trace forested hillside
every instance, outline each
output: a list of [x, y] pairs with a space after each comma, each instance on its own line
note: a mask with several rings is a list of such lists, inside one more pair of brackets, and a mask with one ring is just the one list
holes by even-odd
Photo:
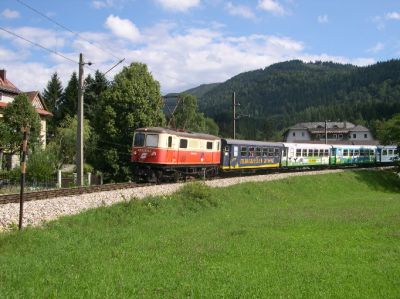
[[[251, 116], [238, 119], [237, 128], [240, 137], [260, 139], [279, 139], [284, 129], [297, 122], [332, 120], [346, 120], [369, 126], [373, 131], [377, 120], [387, 119], [396, 113], [400, 113], [400, 60], [393, 60], [379, 63], [365, 67], [360, 67], [329, 62], [304, 63], [296, 60], [274, 64], [264, 69], [242, 73], [221, 84], [216, 85], [199, 97], [200, 109], [208, 116], [213, 117], [220, 127], [220, 131], [223, 136], [230, 136], [232, 129], [232, 115], [231, 104], [232, 92], [235, 91], [240, 105], [237, 109], [238, 113], [244, 115], [248, 114]], [[197, 88], [187, 91], [196, 95]]]

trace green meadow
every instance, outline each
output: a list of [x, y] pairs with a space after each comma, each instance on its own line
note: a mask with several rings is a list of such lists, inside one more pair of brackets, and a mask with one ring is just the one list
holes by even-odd
[[179, 192], [169, 197], [155, 197], [140, 201], [131, 200], [111, 207], [103, 207], [48, 223], [40, 228], [28, 228], [21, 232], [14, 231], [0, 235], [0, 298], [182, 298], [186, 297], [203, 298], [400, 298], [400, 179], [390, 172], [365, 171], [347, 171], [342, 173], [297, 177], [273, 182], [241, 184], [226, 188], [211, 189], [199, 183], [188, 184]]

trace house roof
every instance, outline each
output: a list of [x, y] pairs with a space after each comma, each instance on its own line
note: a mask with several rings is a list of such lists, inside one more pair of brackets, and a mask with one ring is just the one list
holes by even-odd
[[17, 94], [21, 92], [12, 82], [5, 78], [3, 79], [0, 75], [0, 91], [4, 91], [4, 92], [13, 94]]
[[[315, 129], [325, 129], [325, 122], [301, 122], [303, 123], [298, 123], [291, 127], [289, 128], [292, 129], [306, 129], [310, 130]], [[351, 129], [357, 126], [350, 122], [327, 122], [327, 129]]]
[[[38, 114], [42, 116], [53, 116], [53, 114], [47, 110], [47, 108], [39, 92], [40, 91], [31, 91], [25, 93], [28, 97], [29, 101], [31, 102], [35, 109]], [[0, 108], [4, 108], [4, 107], [8, 106], [9, 103], [4, 102], [0, 102]]]

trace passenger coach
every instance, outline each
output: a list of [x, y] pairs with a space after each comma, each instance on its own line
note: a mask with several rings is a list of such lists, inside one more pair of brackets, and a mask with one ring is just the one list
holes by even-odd
[[176, 180], [187, 175], [210, 175], [218, 172], [220, 161], [220, 138], [212, 135], [197, 133], [178, 131], [157, 127], [151, 128], [143, 128], [135, 130], [131, 156], [135, 175], [143, 179], [150, 181], [159, 181], [162, 179], [168, 178]]

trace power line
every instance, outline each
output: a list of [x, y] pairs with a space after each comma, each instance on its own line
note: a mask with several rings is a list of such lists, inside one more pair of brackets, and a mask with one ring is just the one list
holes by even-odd
[[68, 57], [67, 57], [56, 51], [43, 46], [37, 43], [27, 39], [15, 33], [4, 28], [0, 27], [0, 31], [1, 30], [8, 33], [9, 34], [21, 39], [27, 42], [45, 50], [49, 52], [57, 55], [73, 63], [78, 64], [78, 62]]
[[105, 48], [103, 48], [86, 39], [79, 34], [80, 33], [75, 32], [64, 25], [56, 21], [45, 14], [36, 9], [20, 0], [15, 0], [18, 2], [22, 5], [33, 11], [49, 21], [53, 23], [67, 31], [77, 36], [100, 50], [104, 52], [106, 52], [115, 58], [122, 62], [122, 59], [113, 54], [113, 52]]

